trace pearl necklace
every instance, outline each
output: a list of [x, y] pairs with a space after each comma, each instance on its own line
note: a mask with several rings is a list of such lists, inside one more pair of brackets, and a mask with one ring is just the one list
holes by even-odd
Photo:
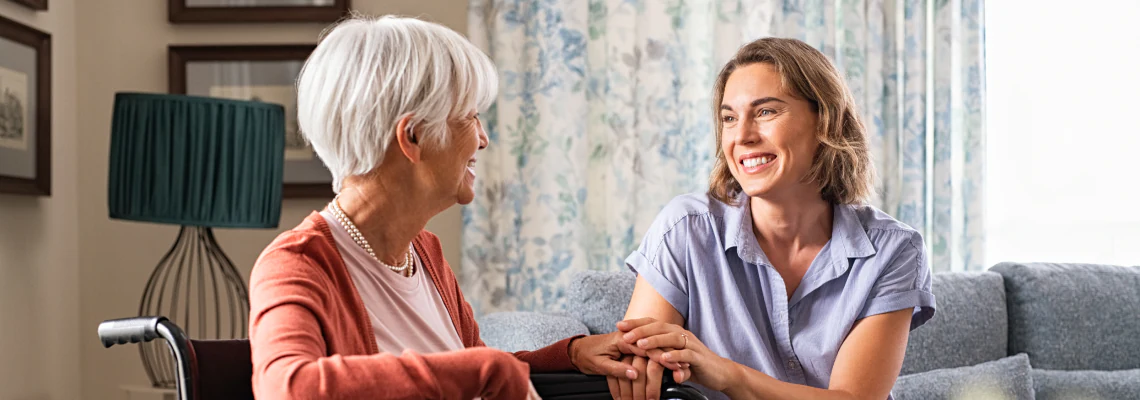
[[414, 249], [411, 244], [407, 253], [405, 253], [403, 264], [399, 266], [390, 265], [379, 259], [370, 245], [352, 221], [347, 216], [341, 208], [338, 201], [339, 195], [330, 203], [330, 211], [342, 226], [349, 234], [355, 243], [362, 248], [373, 258], [383, 266], [393, 271], [401, 274], [407, 277], [413, 276], [415, 272], [414, 259]]

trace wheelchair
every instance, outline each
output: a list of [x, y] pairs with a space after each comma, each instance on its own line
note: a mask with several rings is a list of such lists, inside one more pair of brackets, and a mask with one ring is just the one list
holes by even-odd
[[[149, 316], [108, 320], [101, 322], [98, 328], [98, 335], [105, 349], [117, 344], [148, 342], [155, 339], [165, 339], [175, 359], [176, 392], [178, 400], [253, 400], [252, 381], [252, 365], [249, 341], [245, 339], [225, 340], [191, 340], [180, 327], [162, 316]], [[540, 396], [545, 400], [611, 400], [606, 377], [572, 372], [562, 373], [531, 373], [531, 380]], [[691, 386], [674, 383], [671, 373], [666, 372], [663, 381], [661, 400], [708, 400], [705, 396]]]

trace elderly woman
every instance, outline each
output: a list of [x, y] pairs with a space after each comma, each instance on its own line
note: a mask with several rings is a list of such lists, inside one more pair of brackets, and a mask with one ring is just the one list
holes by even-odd
[[[629, 343], [636, 344], [649, 356], [629, 360], [638, 368], [650, 372], [638, 376], [652, 378], [666, 366], [678, 381], [690, 379], [712, 398], [817, 399], [888, 399], [904, 358], [909, 332], [933, 317], [935, 303], [923, 240], [918, 232], [865, 203], [872, 191], [873, 172], [865, 132], [851, 95], [838, 72], [820, 52], [797, 40], [765, 38], [743, 46], [721, 71], [715, 85], [716, 138], [719, 146], [708, 192], [678, 196], [663, 209], [637, 249], [625, 261], [638, 276], [626, 319], [617, 325]], [[660, 382], [611, 378], [621, 397], [654, 398]]]
[[489, 106], [497, 91], [497, 76], [489, 59], [460, 35], [439, 25], [414, 19], [387, 17], [377, 19], [353, 18], [329, 31], [306, 62], [298, 80], [298, 120], [302, 132], [332, 174], [337, 198], [271, 243], [259, 257], [251, 275], [251, 335], [254, 395], [266, 399], [473, 399], [517, 399], [536, 396], [529, 380], [529, 372], [573, 370], [630, 377], [632, 369], [619, 363], [620, 334], [567, 338], [540, 350], [511, 354], [484, 347], [471, 311], [442, 252], [438, 238], [423, 229], [430, 218], [456, 204], [472, 202], [477, 153], [489, 143], [476, 112]]

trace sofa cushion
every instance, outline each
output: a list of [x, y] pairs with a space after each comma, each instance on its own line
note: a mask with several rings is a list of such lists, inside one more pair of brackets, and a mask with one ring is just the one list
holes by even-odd
[[624, 319], [636, 280], [636, 275], [628, 271], [616, 272], [582, 271], [574, 275], [569, 286], [566, 299], [566, 308], [569, 314], [581, 320], [592, 334], [608, 333], [616, 331], [616, 323]]
[[1005, 283], [1009, 308], [1009, 350], [1011, 354], [1024, 352], [1028, 354], [1035, 368], [1055, 370], [1123, 370], [1140, 368], [1140, 319], [1135, 317], [1140, 314], [1140, 268], [1084, 264], [1002, 263], [990, 269], [1001, 274]]
[[1140, 399], [1140, 369], [1113, 371], [1061, 371], [1032, 369], [1031, 374], [1037, 399], [1042, 400], [1083, 399]]
[[899, 377], [892, 392], [896, 400], [919, 399], [927, 400], [948, 399], [972, 399], [976, 398], [1034, 400], [1034, 387], [1031, 379], [1029, 359], [1024, 353], [1013, 356], [972, 366], [935, 370]]
[[996, 360], [1007, 356], [1007, 318], [1004, 288], [1001, 276], [992, 272], [949, 272], [933, 274], [932, 290], [937, 298], [938, 314], [923, 326], [911, 332], [901, 374], [910, 374], [938, 369], [975, 365], [983, 362]]
[[480, 330], [481, 338], [487, 346], [510, 352], [539, 349], [566, 338], [578, 335], [588, 334], [588, 329], [576, 319], [568, 315], [530, 312], [500, 312], [485, 315], [477, 320]]

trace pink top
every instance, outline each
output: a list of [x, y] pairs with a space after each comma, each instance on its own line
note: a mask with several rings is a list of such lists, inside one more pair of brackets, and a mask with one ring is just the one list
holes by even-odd
[[415, 258], [416, 274], [407, 278], [382, 265], [352, 240], [351, 236], [328, 211], [321, 211], [322, 215], [329, 226], [336, 244], [369, 317], [379, 352], [400, 355], [407, 349], [422, 354], [459, 350], [464, 348], [443, 301], [429, 275], [424, 270], [419, 254]]

